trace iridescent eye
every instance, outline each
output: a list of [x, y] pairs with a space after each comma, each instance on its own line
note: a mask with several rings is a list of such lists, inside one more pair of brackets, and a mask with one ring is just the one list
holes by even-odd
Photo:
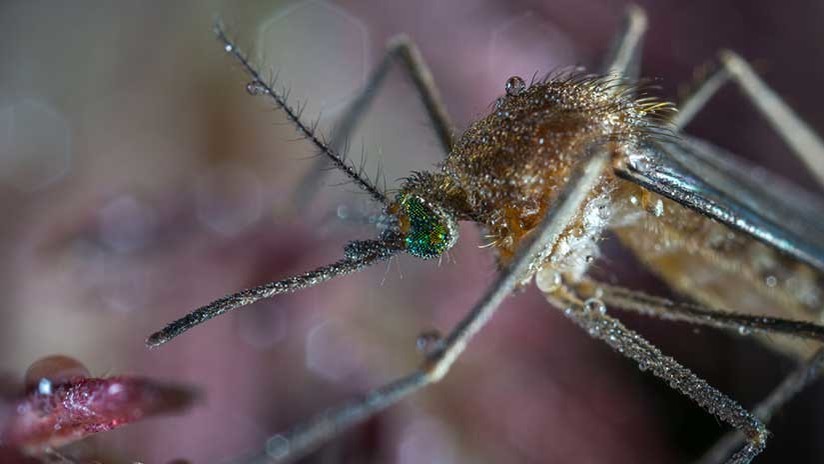
[[400, 198], [400, 203], [408, 221], [408, 227], [404, 239], [406, 247], [406, 251], [414, 256], [424, 259], [431, 259], [439, 256], [453, 245], [457, 238], [456, 228], [453, 220], [446, 214], [429, 206], [422, 198], [412, 195], [405, 195]]

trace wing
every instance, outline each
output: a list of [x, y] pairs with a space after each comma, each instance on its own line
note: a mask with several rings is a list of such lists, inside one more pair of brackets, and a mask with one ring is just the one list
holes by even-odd
[[627, 162], [616, 168], [616, 174], [649, 190], [665, 196], [782, 251], [824, 272], [824, 204], [820, 199], [777, 177], [736, 157], [728, 152], [700, 139], [682, 135], [678, 139], [660, 141], [642, 146], [638, 152], [631, 155]]

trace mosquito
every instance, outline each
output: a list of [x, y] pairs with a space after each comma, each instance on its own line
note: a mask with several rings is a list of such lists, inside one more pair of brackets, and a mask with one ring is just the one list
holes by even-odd
[[[344, 431], [442, 378], [510, 293], [534, 280], [547, 301], [593, 337], [603, 341], [734, 429], [702, 458], [702, 462], [749, 463], [765, 449], [768, 434], [765, 423], [793, 395], [814, 380], [824, 360], [824, 350], [815, 350], [824, 338], [824, 327], [817, 324], [824, 304], [824, 205], [787, 183], [760, 172], [714, 145], [684, 134], [682, 130], [726, 81], [735, 83], [822, 183], [824, 178], [824, 144], [736, 53], [722, 51], [717, 66], [674, 111], [675, 106], [644, 94], [638, 82], [642, 41], [647, 23], [645, 12], [633, 5], [598, 74], [560, 73], [527, 85], [521, 77], [510, 78], [490, 114], [472, 124], [460, 137], [452, 138], [452, 125], [424, 59], [409, 38], [391, 40], [387, 53], [346, 116], [334, 140], [328, 142], [260, 74], [219, 25], [214, 29], [222, 46], [249, 75], [248, 92], [269, 98], [324, 157], [383, 208], [384, 225], [377, 238], [349, 242], [340, 260], [305, 273], [229, 295], [189, 313], [146, 339], [153, 348], [212, 318], [262, 299], [307, 288], [405, 253], [421, 259], [440, 258], [458, 241], [458, 221], [474, 221], [487, 232], [501, 268], [497, 279], [464, 318], [426, 354], [423, 365], [409, 374], [269, 439], [262, 454], [248, 462], [293, 461]], [[755, 334], [775, 348], [805, 360], [751, 412], [666, 355], [606, 311], [613, 307], [651, 316]], [[372, 182], [335, 148], [365, 111], [392, 63], [399, 61], [413, 80], [447, 155], [436, 171], [413, 173], [392, 196]], [[599, 253], [599, 240], [609, 229], [655, 274], [693, 302], [677, 302], [593, 280], [587, 273]]]

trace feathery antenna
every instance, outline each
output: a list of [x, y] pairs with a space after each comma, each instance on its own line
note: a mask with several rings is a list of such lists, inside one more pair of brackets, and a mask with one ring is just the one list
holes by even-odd
[[247, 84], [247, 88], [254, 89], [255, 93], [266, 94], [280, 108], [285, 112], [288, 118], [295, 126], [298, 132], [313, 143], [323, 155], [329, 159], [335, 168], [342, 172], [357, 185], [374, 199], [385, 205], [390, 204], [384, 193], [375, 185], [366, 178], [362, 170], [355, 168], [344, 156], [328, 145], [324, 138], [318, 133], [316, 125], [308, 125], [301, 120], [302, 108], [292, 108], [287, 102], [288, 92], [277, 92], [273, 89], [273, 85], [263, 80], [257, 70], [231, 39], [225, 33], [221, 25], [218, 21], [214, 27], [214, 32], [222, 44], [225, 51], [233, 56], [241, 65], [252, 80]]

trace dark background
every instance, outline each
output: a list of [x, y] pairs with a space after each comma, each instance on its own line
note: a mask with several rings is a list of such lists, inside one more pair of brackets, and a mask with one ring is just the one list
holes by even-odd
[[[211, 24], [217, 16], [264, 69], [275, 69], [295, 101], [308, 100], [307, 119], [319, 116], [327, 132], [392, 35], [405, 32], [419, 44], [459, 129], [485, 113], [510, 75], [530, 76], [577, 63], [594, 68], [621, 23], [623, 1], [376, 0], [341, 2], [2, 2], [0, 11], [0, 370], [17, 379], [40, 356], [60, 352], [84, 361], [96, 375], [136, 374], [199, 385], [207, 399], [185, 416], [155, 419], [104, 434], [68, 450], [74, 455], [107, 463], [189, 461], [220, 462], [261, 448], [266, 437], [343, 400], [406, 372], [417, 365], [416, 334], [435, 328], [445, 331], [473, 304], [496, 273], [492, 257], [473, 227], [465, 226], [451, 263], [418, 262], [407, 256], [357, 275], [221, 317], [153, 352], [143, 347], [145, 337], [168, 321], [223, 294], [337, 260], [347, 240], [372, 236], [375, 231], [337, 218], [362, 211], [367, 200], [350, 186], [325, 188], [308, 209], [290, 213], [290, 193], [312, 163], [310, 146], [299, 140], [280, 114], [245, 93], [244, 77], [211, 36]], [[727, 428], [578, 329], [530, 289], [508, 300], [446, 380], [338, 439], [306, 462], [548, 462], [681, 462], [697, 457]], [[661, 96], [676, 100], [679, 87], [720, 48], [732, 48], [754, 62], [764, 77], [819, 133], [824, 132], [822, 2], [718, 1], [643, 2], [651, 20], [642, 74], [659, 80]], [[768, 392], [794, 364], [745, 337], [629, 317], [627, 323], [748, 407]], [[442, 157], [410, 84], [396, 71], [351, 146], [352, 156], [382, 161], [390, 185], [413, 169], [426, 169]], [[815, 188], [806, 171], [732, 87], [726, 88], [689, 129], [810, 188]], [[817, 384], [776, 417], [770, 427], [774, 435], [760, 462], [821, 462], [823, 387]], [[610, 241], [598, 271], [631, 286], [667, 292]]]

